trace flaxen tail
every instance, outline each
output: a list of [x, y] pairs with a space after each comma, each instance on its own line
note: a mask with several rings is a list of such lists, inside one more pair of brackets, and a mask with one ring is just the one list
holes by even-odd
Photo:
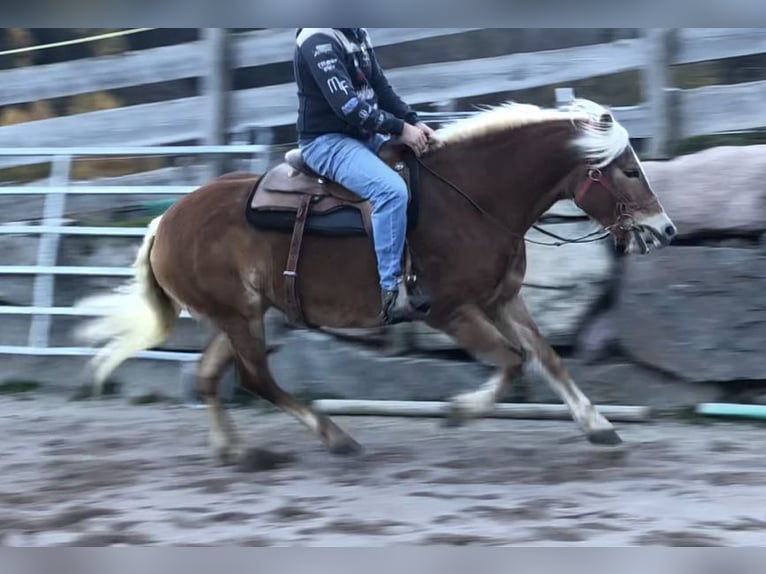
[[76, 330], [75, 337], [91, 345], [104, 344], [91, 361], [97, 393], [101, 392], [103, 383], [120, 364], [137, 352], [156, 346], [168, 337], [180, 313], [180, 307], [165, 293], [157, 282], [150, 264], [150, 255], [161, 217], [156, 217], [150, 224], [133, 264], [134, 276], [131, 282], [108, 293], [90, 296], [78, 301], [74, 307], [91, 309], [99, 313], [96, 318], [88, 320]]

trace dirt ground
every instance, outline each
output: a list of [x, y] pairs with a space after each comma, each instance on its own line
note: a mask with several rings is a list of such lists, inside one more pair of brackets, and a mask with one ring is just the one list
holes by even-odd
[[590, 446], [569, 421], [480, 420], [458, 429], [443, 428], [435, 419], [336, 417], [337, 421], [367, 448], [363, 455], [347, 458], [328, 455], [308, 431], [286, 415], [239, 407], [232, 412], [248, 444], [290, 456], [279, 467], [249, 474], [213, 464], [207, 449], [207, 423], [204, 410], [172, 405], [132, 406], [123, 399], [77, 402], [44, 395], [27, 400], [0, 397], [0, 544], [5, 546], [100, 545], [260, 545], [379, 546], [395, 544], [504, 545], [761, 545], [766, 543], [766, 461], [763, 426], [738, 423], [693, 424], [678, 422], [616, 425], [627, 443], [616, 449]]

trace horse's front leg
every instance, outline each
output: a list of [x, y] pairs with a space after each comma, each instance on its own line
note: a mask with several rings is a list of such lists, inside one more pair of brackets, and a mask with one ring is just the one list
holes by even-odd
[[517, 296], [500, 311], [495, 321], [499, 330], [507, 336], [515, 336], [521, 343], [528, 355], [523, 368], [524, 375], [531, 378], [541, 379], [550, 386], [568, 407], [574, 420], [586, 435], [589, 441], [595, 444], [614, 445], [622, 442], [612, 425], [605, 417], [598, 412], [591, 402], [576, 385], [569, 375], [561, 359], [545, 339], [530, 315], [521, 297]]
[[507, 392], [513, 380], [521, 376], [526, 353], [515, 335], [505, 336], [480, 308], [472, 305], [465, 305], [453, 313], [449, 321], [441, 328], [453, 337], [470, 353], [478, 359], [497, 366], [498, 370], [488, 381], [476, 390], [457, 395], [452, 398], [448, 422], [455, 425], [467, 418], [482, 416], [491, 411], [494, 406]]

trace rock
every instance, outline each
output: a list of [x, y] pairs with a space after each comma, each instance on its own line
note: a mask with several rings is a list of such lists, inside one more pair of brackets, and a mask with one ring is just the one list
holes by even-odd
[[64, 266], [90, 266], [121, 267], [127, 268], [131, 267], [141, 243], [142, 237], [98, 236], [74, 236], [62, 236], [59, 249], [58, 264]]
[[[301, 335], [270, 357], [273, 372], [279, 384], [306, 401], [322, 398], [397, 400], [447, 400], [455, 393], [478, 389], [493, 371], [476, 363], [430, 359], [389, 358], [361, 350], [357, 346], [331, 341], [308, 341]], [[722, 398], [720, 385], [682, 381], [648, 368], [626, 362], [587, 365], [581, 361], [566, 359], [565, 364], [576, 383], [594, 404], [617, 404], [644, 405], [659, 409], [687, 407], [702, 402], [716, 402]], [[111, 379], [119, 383], [122, 397], [139, 397], [154, 393], [192, 405], [200, 404], [194, 393], [194, 363], [140, 359], [130, 359], [117, 369]], [[0, 355], [0, 367], [4, 380], [19, 379], [41, 382], [44, 391], [68, 396], [91, 382], [86, 357], [40, 357]], [[538, 381], [526, 381], [527, 394], [521, 400], [559, 404], [560, 400], [547, 385]], [[221, 387], [222, 395], [227, 402], [232, 399], [236, 377], [233, 369], [228, 369]]]
[[33, 304], [34, 286], [34, 275], [0, 275], [0, 304], [11, 306], [28, 306]]
[[485, 366], [476, 362], [388, 356], [368, 350], [357, 344], [339, 341], [331, 335], [305, 331], [292, 331], [284, 340], [279, 351], [270, 356], [269, 363], [277, 382], [286, 389], [305, 397], [318, 398], [370, 399], [393, 400], [444, 400], [453, 394], [478, 388], [492, 372]]
[[701, 381], [718, 381], [762, 379], [766, 376], [766, 354], [763, 350], [766, 330], [766, 257], [761, 250], [699, 247], [671, 247], [644, 257], [630, 257], [626, 262], [617, 308], [617, 335], [625, 352], [637, 360], [690, 380]]
[[616, 324], [616, 313], [612, 310], [598, 314], [579, 332], [576, 343], [577, 356], [587, 362], [595, 362], [606, 359], [617, 351], [618, 342]]
[[31, 319], [29, 316], [19, 315], [3, 315], [1, 320], [2, 322], [2, 329], [0, 329], [0, 345], [19, 346], [27, 346], [29, 339], [29, 334]]
[[[24, 196], [4, 196], [0, 197], [0, 222], [9, 223], [17, 223], [21, 220], [35, 221], [42, 217], [44, 205], [45, 196], [41, 195], [28, 195]], [[42, 185], [48, 185], [46, 180]]]
[[[0, 235], [0, 265], [24, 265], [36, 265], [39, 240], [36, 236], [9, 235]], [[34, 275], [0, 275], [0, 305], [32, 305]], [[19, 225], [25, 225], [29, 222], [13, 222]]]
[[[550, 342], [557, 344], [572, 344], [581, 322], [588, 310], [604, 292], [608, 285], [614, 266], [614, 261], [611, 251], [611, 238], [593, 243], [568, 244], [556, 247], [527, 243], [527, 268], [522, 295], [531, 314], [543, 333]], [[599, 228], [595, 222], [584, 221], [546, 226], [545, 228], [565, 238], [580, 237]], [[533, 230], [526, 237], [538, 241], [549, 242], [554, 241]]]
[[748, 233], [766, 231], [766, 145], [730, 146], [711, 148], [694, 154], [678, 157], [668, 161], [658, 161], [644, 162], [644, 168], [648, 178], [665, 209], [678, 228], [681, 237], [693, 234], [729, 232]]
[[[623, 360], [616, 360], [592, 364], [576, 359], [565, 359], [564, 363], [570, 375], [580, 389], [594, 404], [627, 405], [641, 405], [660, 410], [684, 408], [702, 402], [714, 402], [720, 400], [722, 396], [720, 386], [716, 384], [680, 380], [669, 374]], [[547, 385], [536, 382], [527, 384], [527, 402], [560, 403], [560, 399]]]

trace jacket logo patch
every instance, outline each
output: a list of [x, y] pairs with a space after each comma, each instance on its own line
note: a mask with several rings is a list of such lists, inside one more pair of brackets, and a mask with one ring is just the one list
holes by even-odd
[[356, 107], [360, 102], [360, 101], [357, 97], [353, 97], [347, 101], [342, 107], [342, 112], [347, 115], [351, 113]]
[[319, 44], [314, 47], [313, 54], [315, 58], [320, 56], [324, 54], [332, 53], [333, 49], [331, 43], [327, 43], [323, 44]]
[[338, 63], [338, 59], [333, 57], [329, 59], [318, 62], [317, 66], [324, 72], [328, 72], [334, 69], [337, 63]]
[[347, 95], [350, 89], [350, 87], [345, 79], [339, 78], [338, 76], [334, 76], [327, 80], [327, 84], [331, 93], [342, 92]]

